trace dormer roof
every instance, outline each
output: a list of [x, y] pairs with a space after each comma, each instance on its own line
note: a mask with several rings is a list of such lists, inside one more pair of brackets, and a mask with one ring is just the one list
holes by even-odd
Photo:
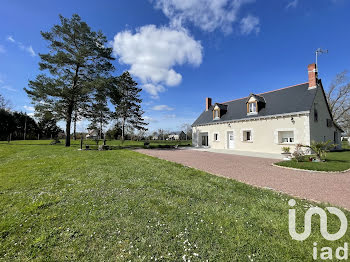
[[252, 97], [258, 102], [265, 103], [266, 103], [266, 102], [263, 96], [257, 95], [252, 93], [248, 96], [248, 100], [247, 98], [246, 103], [248, 103]]

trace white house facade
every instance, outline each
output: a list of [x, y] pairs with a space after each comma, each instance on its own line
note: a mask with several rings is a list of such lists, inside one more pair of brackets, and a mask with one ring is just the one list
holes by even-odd
[[206, 98], [206, 109], [197, 119], [192, 125], [193, 129], [192, 144], [197, 147], [208, 147], [216, 149], [226, 149], [272, 153], [282, 153], [282, 147], [290, 147], [292, 153], [297, 144], [310, 145], [311, 141], [331, 141], [341, 147], [340, 138], [341, 130], [334, 122], [327, 103], [321, 80], [317, 78], [317, 72], [315, 63], [308, 66], [309, 81], [305, 83], [259, 94], [251, 94], [247, 97], [222, 103], [216, 103], [212, 105], [211, 98]]

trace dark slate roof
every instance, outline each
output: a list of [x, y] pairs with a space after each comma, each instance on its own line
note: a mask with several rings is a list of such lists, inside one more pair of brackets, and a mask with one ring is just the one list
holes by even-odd
[[227, 107], [229, 107], [225, 104], [221, 104], [218, 103], [214, 104], [213, 108], [216, 106], [218, 106], [220, 109], [221, 110], [227, 111]]
[[171, 132], [170, 135], [180, 135], [180, 134], [185, 132], [181, 131], [174, 131], [176, 132]]
[[220, 122], [234, 120], [244, 119], [283, 114], [296, 112], [309, 111], [311, 108], [313, 103], [317, 88], [308, 90], [308, 83], [298, 85], [280, 89], [256, 95], [256, 96], [263, 97], [266, 103], [264, 108], [260, 109], [257, 115], [247, 116], [247, 106], [246, 108], [247, 97], [222, 103], [220, 104], [227, 105], [227, 112], [223, 114], [219, 120], [213, 120], [213, 116], [212, 111], [214, 107], [213, 105], [209, 110], [202, 113], [193, 124], [193, 126]]

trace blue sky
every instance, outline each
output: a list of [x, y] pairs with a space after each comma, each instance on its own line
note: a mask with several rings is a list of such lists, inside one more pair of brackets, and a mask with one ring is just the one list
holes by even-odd
[[[342, 0], [278, 0], [273, 1], [251, 0], [193, 0], [189, 1], [171, 0], [125, 0], [113, 1], [109, 0], [53, 1], [42, 0], [32, 1], [24, 1], [2, 0], [0, 14], [0, 93], [11, 101], [15, 110], [32, 113], [31, 102], [23, 90], [27, 85], [29, 79], [34, 79], [38, 72], [39, 53], [47, 53], [46, 44], [39, 31], [46, 31], [59, 22], [58, 14], [68, 17], [77, 12], [94, 30], [102, 30], [114, 48], [116, 74], [120, 74], [125, 70], [130, 70], [142, 89], [143, 106], [151, 130], [162, 128], [170, 130], [178, 130], [183, 123], [192, 123], [204, 109], [206, 96], [212, 97], [214, 102], [222, 102], [246, 96], [250, 93], [258, 93], [300, 83], [307, 82], [307, 65], [315, 61], [315, 50], [320, 47], [330, 51], [319, 57], [319, 74], [326, 88], [337, 73], [350, 69], [350, 36], [349, 32], [350, 18], [350, 1]], [[81, 132], [87, 126], [83, 121], [78, 128]]]

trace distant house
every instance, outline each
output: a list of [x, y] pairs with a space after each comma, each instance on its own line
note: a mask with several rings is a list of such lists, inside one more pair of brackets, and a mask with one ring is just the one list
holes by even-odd
[[86, 139], [98, 139], [99, 137], [99, 131], [96, 129], [90, 129], [92, 130], [88, 130], [88, 134], [86, 135]]
[[208, 147], [216, 149], [232, 149], [246, 151], [253, 151], [275, 153], [281, 152], [283, 147], [290, 147], [292, 152], [297, 144], [310, 145], [311, 141], [325, 141], [330, 140], [341, 149], [340, 135], [342, 131], [333, 120], [331, 112], [326, 98], [321, 79], [318, 78], [316, 64], [310, 64], [308, 67], [308, 82], [271, 91], [258, 94], [251, 94], [246, 97], [225, 102], [212, 104], [211, 98], [206, 98], [206, 106], [205, 110], [192, 125], [193, 129], [192, 141], [194, 146], [201, 147]]
[[182, 131], [176, 131], [178, 132], [173, 132], [168, 135], [168, 140], [186, 140], [186, 134]]

